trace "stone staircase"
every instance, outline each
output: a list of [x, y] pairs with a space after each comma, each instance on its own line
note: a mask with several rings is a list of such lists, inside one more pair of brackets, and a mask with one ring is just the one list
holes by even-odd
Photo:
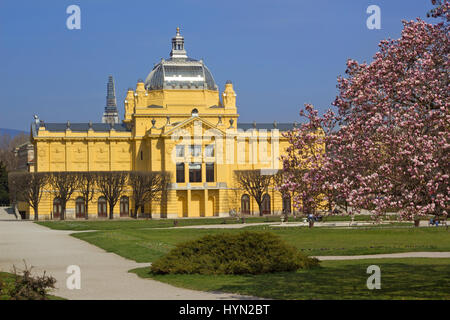
[[3, 221], [12, 220], [20, 220], [21, 218], [19, 214], [14, 213], [14, 211], [12, 207], [0, 207], [0, 221], [3, 220]]

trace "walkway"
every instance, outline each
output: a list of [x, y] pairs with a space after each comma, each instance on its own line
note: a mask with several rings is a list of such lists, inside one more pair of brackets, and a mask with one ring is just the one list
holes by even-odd
[[[24, 258], [28, 266], [32, 265], [35, 273], [41, 274], [44, 270], [50, 275], [57, 279], [55, 295], [70, 299], [86, 299], [90, 300], [103, 299], [166, 299], [170, 300], [183, 299], [247, 299], [249, 298], [233, 294], [211, 293], [183, 289], [149, 279], [142, 279], [127, 270], [148, 265], [150, 264], [140, 264], [105, 251], [93, 245], [68, 235], [74, 231], [55, 231], [28, 221], [0, 221], [0, 271], [11, 272], [13, 264], [20, 269], [24, 266], [23, 262]], [[66, 270], [69, 265], [78, 265], [81, 269], [81, 290], [69, 290], [66, 286], [67, 277]]]

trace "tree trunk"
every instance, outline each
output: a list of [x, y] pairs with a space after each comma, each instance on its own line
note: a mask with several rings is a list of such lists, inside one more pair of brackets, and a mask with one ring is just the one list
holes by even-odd
[[140, 206], [139, 205], [135, 205], [134, 210], [135, 208], [133, 215], [133, 216], [136, 220], [138, 217], [138, 211]]
[[262, 201], [260, 204], [258, 201], [257, 205], [258, 204], [259, 211], [259, 215], [262, 216], [263, 216], [262, 207]]
[[88, 220], [88, 203], [85, 203], [85, 219]]
[[109, 208], [110, 210], [109, 219], [113, 219], [114, 218], [113, 214], [114, 204], [113, 206], [110, 202], [109, 207], [111, 208]]
[[34, 209], [33, 207], [34, 211], [34, 220], [37, 221], [38, 221], [39, 217], [38, 219], [38, 207], [37, 205]]
[[62, 208], [60, 216], [60, 220], [65, 220], [65, 214], [66, 208], [65, 210], [65, 206], [63, 203], [61, 210]]

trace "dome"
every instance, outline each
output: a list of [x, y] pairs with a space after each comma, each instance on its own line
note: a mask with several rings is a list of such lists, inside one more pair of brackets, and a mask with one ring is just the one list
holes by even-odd
[[155, 65], [153, 69], [147, 77], [145, 83], [146, 90], [177, 89], [185, 89], [200, 90], [204, 89], [209, 90], [219, 90], [211, 73], [202, 60], [199, 61], [188, 57], [184, 48], [184, 39], [179, 32], [179, 28], [177, 28], [177, 34], [172, 40], [172, 49], [169, 60], [162, 59], [159, 63]]

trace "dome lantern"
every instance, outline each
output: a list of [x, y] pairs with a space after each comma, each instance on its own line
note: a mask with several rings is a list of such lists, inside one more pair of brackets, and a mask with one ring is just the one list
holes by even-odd
[[184, 38], [180, 33], [180, 29], [178, 26], [177, 29], [176, 35], [172, 40], [172, 50], [170, 54], [171, 58], [183, 58], [181, 59], [187, 58], [187, 54], [184, 48]]

